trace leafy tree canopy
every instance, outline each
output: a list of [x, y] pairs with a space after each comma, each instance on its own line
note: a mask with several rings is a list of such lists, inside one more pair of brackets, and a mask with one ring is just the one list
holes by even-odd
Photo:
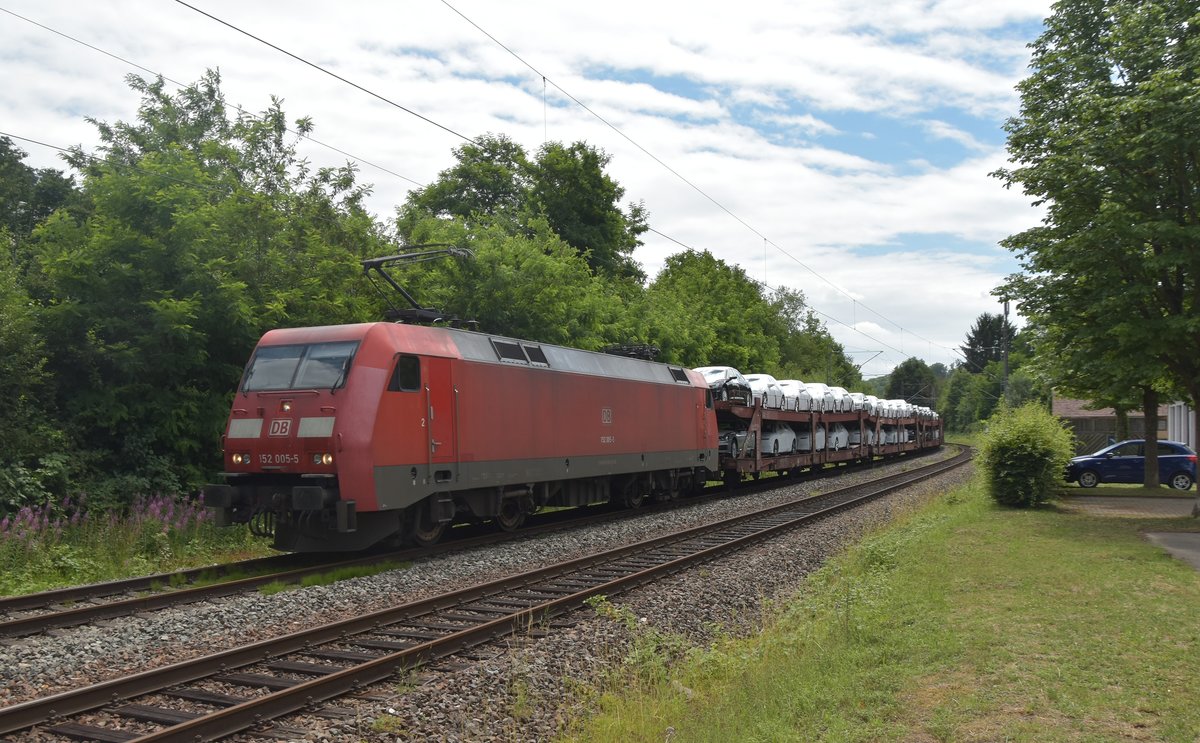
[[644, 276], [632, 256], [647, 228], [645, 207], [639, 203], [630, 204], [627, 212], [619, 207], [625, 190], [604, 171], [611, 158], [605, 152], [580, 141], [568, 146], [553, 141], [542, 146], [532, 161], [523, 148], [505, 136], [489, 134], [455, 149], [456, 165], [441, 172], [435, 182], [414, 192], [399, 210], [397, 222], [400, 235], [407, 243], [418, 243], [414, 232], [426, 217], [458, 218], [469, 226], [483, 222], [500, 225], [513, 234], [529, 234], [535, 221], [541, 218], [557, 236], [584, 256], [594, 274], [608, 278], [642, 280]]
[[[278, 326], [316, 324], [363, 319], [375, 305], [359, 297], [357, 259], [379, 252], [383, 236], [360, 204], [366, 189], [356, 184], [352, 168], [311, 170], [295, 154], [295, 141], [277, 100], [259, 116], [228, 117], [217, 72], [209, 72], [196, 84], [170, 95], [161, 80], [128, 79], [143, 98], [136, 122], [98, 123], [103, 157], [90, 159], [77, 149], [68, 160], [84, 174], [83, 189], [92, 209], [82, 222], [61, 211], [36, 230], [34, 248], [48, 296], [41, 313], [59, 408], [67, 415], [78, 447], [94, 453], [90, 465], [128, 474], [130, 487], [192, 485], [212, 468], [229, 395], [254, 344], [264, 330]], [[298, 130], [307, 132], [311, 124], [300, 120]]]
[[[1180, 0], [1085, 0], [1058, 3], [1034, 49], [1030, 76], [1020, 84], [1021, 114], [1007, 123], [1009, 153], [1017, 167], [997, 172], [1008, 186], [1017, 185], [1048, 210], [1043, 224], [1003, 241], [1020, 256], [1025, 271], [997, 291], [1020, 299], [1023, 314], [1046, 331], [1042, 338], [1073, 344], [1062, 357], [1086, 363], [1085, 372], [1067, 384], [1099, 396], [1112, 394], [1115, 386], [1138, 384], [1153, 387], [1164, 377], [1168, 385], [1186, 390], [1194, 405], [1200, 401], [1200, 309], [1197, 305], [1200, 270], [1200, 152], [1200, 20], [1194, 3]], [[1046, 364], [1050, 372], [1063, 373], [1067, 365]]]
[[899, 364], [890, 375], [886, 395], [888, 399], [904, 399], [916, 405], [935, 407], [937, 399], [937, 379], [934, 373], [926, 363], [920, 359], [912, 357]]

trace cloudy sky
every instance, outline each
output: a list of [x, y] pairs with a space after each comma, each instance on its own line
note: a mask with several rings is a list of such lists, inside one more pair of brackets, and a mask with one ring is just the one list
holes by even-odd
[[[485, 132], [504, 133], [532, 152], [546, 140], [587, 141], [611, 154], [610, 173], [648, 210], [653, 230], [635, 256], [652, 277], [681, 245], [709, 251], [769, 285], [800, 288], [866, 374], [881, 374], [909, 356], [950, 364], [977, 314], [1001, 310], [989, 292], [1017, 264], [996, 243], [1041, 218], [1022, 194], [1005, 191], [988, 173], [1005, 164], [1003, 121], [1019, 109], [1014, 87], [1027, 70], [1029, 48], [1049, 10], [1049, 0], [848, 0], [841, 2], [484, 2], [480, 0], [355, 2], [189, 0], [191, 5], [388, 99], [388, 104], [174, 1], [0, 0], [0, 131], [58, 146], [96, 146], [95, 128], [84, 119], [131, 120], [139, 100], [123, 81], [139, 65], [172, 81], [193, 82], [208, 68], [219, 68], [228, 102], [258, 112], [277, 95], [291, 118], [312, 116], [316, 140], [356, 156], [362, 180], [374, 184], [372, 209], [386, 219], [415, 184], [427, 184], [452, 163], [451, 149]], [[304, 140], [300, 151], [316, 165], [344, 165], [347, 156]], [[54, 149], [17, 141], [35, 167], [65, 167]]]

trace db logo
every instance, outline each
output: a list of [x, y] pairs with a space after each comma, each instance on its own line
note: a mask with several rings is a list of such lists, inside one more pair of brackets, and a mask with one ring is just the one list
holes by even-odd
[[273, 419], [270, 423], [268, 437], [287, 437], [290, 433], [291, 419]]

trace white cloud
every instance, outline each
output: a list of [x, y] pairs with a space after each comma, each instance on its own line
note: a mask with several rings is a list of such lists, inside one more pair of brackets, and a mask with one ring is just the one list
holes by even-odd
[[[454, 6], [745, 222], [795, 256], [782, 256], [754, 233], [609, 128], [550, 89], [543, 107], [541, 78], [435, 0], [402, 4], [292, 2], [287, 6], [209, 0], [201, 7], [464, 135], [503, 131], [531, 150], [548, 139], [589, 141], [613, 155], [610, 170], [632, 199], [644, 200], [656, 230], [744, 266], [751, 275], [805, 290], [816, 307], [878, 339], [877, 343], [831, 321], [831, 332], [852, 347], [885, 350], [872, 368], [903, 361], [900, 349], [945, 362], [977, 314], [993, 307], [988, 292], [1011, 267], [1011, 260], [987, 247], [1040, 218], [1019, 195], [1004, 190], [986, 173], [1004, 164], [1003, 153], [948, 122], [945, 110], [997, 124], [1017, 111], [1013, 88], [1029, 59], [1023, 29], [1049, 12], [1048, 2], [977, 3], [966, 0], [860, 0], [814, 7], [779, 1], [737, 7], [715, 1], [677, 4], [611, 2], [601, 6], [534, 1], [509, 4], [457, 0]], [[54, 0], [13, 0], [5, 7], [179, 80], [194, 81], [207, 68], [220, 67], [228, 100], [259, 111], [277, 94], [291, 117], [312, 115], [317, 138], [423, 183], [451, 164], [451, 150], [464, 141], [175, 4], [130, 0], [85, 4]], [[94, 146], [98, 138], [84, 116], [110, 121], [135, 117], [138, 99], [122, 82], [128, 66], [13, 18], [0, 15], [0, 56], [5, 62], [6, 84], [0, 87], [0, 129], [62, 145]], [[895, 158], [858, 155], [853, 145], [886, 140], [833, 117], [864, 112], [926, 131], [930, 140]], [[387, 217], [413, 185], [365, 166], [361, 177], [375, 184], [372, 209]], [[678, 246], [653, 235], [637, 256], [652, 273]], [[921, 236], [973, 244], [970, 253], [912, 249]], [[346, 157], [304, 141], [300, 149], [316, 165], [341, 165]], [[21, 143], [35, 166], [63, 167], [55, 152]], [[962, 144], [962, 158], [951, 164], [918, 148]], [[780, 142], [754, 128], [763, 122], [792, 130]], [[808, 264], [856, 298], [851, 300], [796, 263]]]

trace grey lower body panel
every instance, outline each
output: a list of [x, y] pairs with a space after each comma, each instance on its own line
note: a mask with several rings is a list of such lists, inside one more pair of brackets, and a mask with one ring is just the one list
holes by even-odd
[[718, 465], [717, 449], [534, 459], [409, 464], [374, 467], [376, 498], [381, 510], [407, 507], [433, 494], [489, 488], [672, 470], [704, 468], [715, 472]]

